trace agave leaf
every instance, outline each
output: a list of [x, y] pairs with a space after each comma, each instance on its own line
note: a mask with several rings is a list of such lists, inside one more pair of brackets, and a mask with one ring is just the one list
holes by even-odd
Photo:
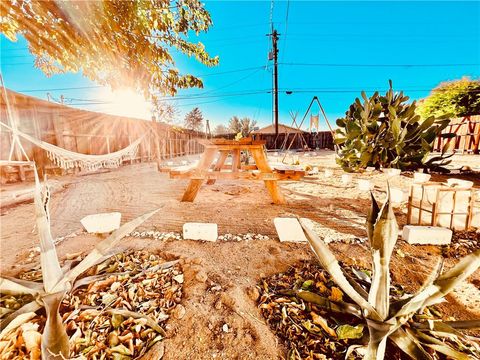
[[298, 291], [293, 291], [293, 295], [294, 295], [303, 300], [317, 305], [323, 308], [336, 312], [343, 313], [347, 313], [353, 315], [357, 317], [362, 318], [361, 308], [355, 304], [350, 303], [341, 301], [339, 302], [333, 302], [326, 298], [314, 293], [309, 291], [300, 290]]
[[18, 327], [32, 319], [32, 318], [36, 316], [37, 315], [33, 312], [26, 312], [14, 318], [0, 333], [0, 340], [4, 339], [5, 335], [6, 336], [17, 329]]
[[[418, 339], [421, 341], [422, 345], [429, 347], [440, 353], [444, 354], [453, 359], [458, 360], [471, 360], [472, 358], [466, 354], [456, 350], [446, 344], [442, 341], [434, 337], [428, 335], [422, 332], [417, 332]], [[413, 332], [410, 330], [406, 330], [410, 333]]]
[[366, 319], [369, 332], [369, 336], [370, 336], [366, 354], [363, 360], [384, 360], [385, 354], [386, 345], [389, 334], [393, 332], [395, 327], [399, 323], [395, 319], [391, 319], [387, 321], [377, 321]]
[[7, 277], [0, 277], [0, 294], [7, 294], [14, 295], [27, 294], [36, 295], [43, 292], [43, 288], [42, 284], [30, 281], [23, 280]]
[[67, 359], [69, 355], [69, 339], [62, 321], [59, 311], [60, 304], [66, 292], [59, 292], [57, 293], [52, 293], [48, 294], [42, 298], [46, 311], [46, 318], [47, 316], [45, 327], [43, 331], [41, 344], [42, 354], [42, 360], [59, 359]]
[[389, 296], [390, 280], [389, 265], [392, 252], [397, 240], [398, 234], [398, 226], [395, 217], [390, 199], [390, 193], [389, 186], [387, 186], [387, 199], [382, 208], [374, 225], [372, 238], [370, 242], [372, 254], [373, 269], [372, 282], [368, 298], [368, 302], [374, 307], [382, 319], [386, 319], [389, 314]]
[[367, 317], [373, 318], [380, 321], [380, 317], [374, 308], [370, 305], [368, 301], [361, 296], [352, 286], [346, 278], [338, 262], [333, 254], [328, 247], [309, 226], [307, 222], [303, 219], [298, 219], [304, 231], [312, 249], [324, 269], [329, 272], [333, 279], [342, 290], [357, 304], [365, 311], [367, 312]]
[[395, 315], [397, 317], [403, 317], [417, 311], [421, 308], [431, 305], [437, 302], [454, 289], [459, 284], [467, 278], [480, 267], [480, 249], [462, 258], [454, 267], [453, 267], [435, 280], [431, 285], [420, 291], [404, 305], [402, 307]]
[[367, 231], [368, 238], [370, 242], [372, 241], [374, 226], [374, 225], [377, 220], [379, 212], [380, 214], [380, 209], [376, 200], [374, 197], [372, 192], [370, 192], [371, 198], [371, 206], [368, 211], [366, 223]]
[[41, 251], [40, 256], [43, 281], [45, 292], [51, 292], [54, 286], [59, 282], [63, 275], [58, 259], [54, 243], [50, 229], [50, 222], [48, 210], [49, 194], [48, 190], [45, 186], [43, 193], [35, 167], [34, 171], [35, 177], [35, 184], [34, 199], [36, 219], [37, 229], [40, 240], [40, 247]]
[[136, 312], [120, 309], [107, 309], [106, 312], [112, 314], [121, 315], [125, 317], [131, 317], [135, 319], [146, 319], [147, 321], [147, 325], [159, 333], [164, 337], [166, 337], [166, 334], [164, 330], [160, 327], [156, 321], [149, 316], [147, 315]]
[[138, 217], [123, 225], [104, 240], [97, 244], [93, 250], [76, 266], [65, 274], [65, 276], [55, 285], [55, 290], [61, 291], [66, 288], [67, 284], [73, 284], [76, 278], [91, 267], [104, 260], [105, 260], [112, 255], [111, 250], [118, 244], [121, 239], [132, 232], [137, 227], [160, 210], [159, 208], [155, 210]]
[[401, 328], [399, 328], [388, 337], [397, 345], [397, 347], [403, 351], [413, 359], [416, 360], [431, 360], [434, 358], [428, 354], [417, 339], [411, 334], [406, 332]]
[[0, 325], [0, 329], [4, 329], [13, 321], [17, 318], [27, 313], [33, 313], [42, 308], [42, 306], [39, 302], [35, 301], [26, 304], [19, 309], [10, 314], [1, 321]]

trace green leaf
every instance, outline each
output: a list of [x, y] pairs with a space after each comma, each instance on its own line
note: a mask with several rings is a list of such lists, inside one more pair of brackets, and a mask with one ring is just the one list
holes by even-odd
[[337, 337], [340, 339], [359, 339], [363, 337], [363, 333], [364, 325], [360, 324], [356, 326], [352, 326], [347, 324], [345, 325], [340, 325], [340, 326], [336, 328]]

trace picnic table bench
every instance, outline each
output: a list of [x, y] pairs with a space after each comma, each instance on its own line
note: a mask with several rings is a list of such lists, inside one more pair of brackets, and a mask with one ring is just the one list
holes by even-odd
[[[197, 165], [183, 166], [170, 170], [170, 177], [189, 179], [190, 181], [182, 197], [182, 201], [193, 202], [203, 182], [206, 181], [208, 186], [215, 183], [217, 179], [232, 179], [263, 180], [268, 191], [272, 199], [275, 204], [285, 204], [285, 199], [277, 183], [280, 180], [288, 180], [299, 181], [306, 173], [297, 167], [287, 166], [274, 166], [273, 168], [269, 165], [264, 146], [266, 141], [253, 140], [249, 137], [238, 141], [222, 139], [213, 139], [209, 140], [203, 139], [198, 141], [206, 148]], [[245, 151], [251, 154], [255, 164], [242, 164], [241, 159], [241, 151]], [[226, 161], [230, 153], [232, 156], [232, 163], [227, 165]], [[218, 161], [214, 162], [218, 155]]]

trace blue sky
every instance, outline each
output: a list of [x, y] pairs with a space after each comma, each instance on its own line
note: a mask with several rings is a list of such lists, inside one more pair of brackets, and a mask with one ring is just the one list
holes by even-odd
[[[318, 96], [332, 123], [341, 116], [363, 89], [369, 92], [385, 90], [391, 78], [395, 89], [402, 90], [413, 99], [425, 97], [439, 82], [469, 76], [477, 79], [480, 75], [480, 2], [432, 2], [351, 2], [301, 1], [274, 1], [273, 8], [273, 24], [280, 34], [279, 53], [280, 122], [291, 124], [289, 111], [298, 111], [301, 118], [313, 96]], [[261, 126], [272, 123], [272, 96], [270, 92], [272, 81], [272, 62], [267, 60], [270, 42], [266, 34], [270, 32], [271, 1], [207, 1], [206, 6], [211, 14], [214, 25], [209, 32], [199, 37], [211, 55], [220, 56], [220, 65], [215, 68], [208, 68], [184, 56], [176, 57], [179, 70], [199, 75], [204, 80], [205, 88], [179, 91], [182, 100], [174, 101], [181, 112], [180, 118], [195, 106], [199, 106], [213, 127], [220, 123], [227, 123], [231, 115], [246, 116], [257, 120]], [[15, 44], [1, 36], [1, 70], [7, 87], [44, 99], [48, 91], [57, 99], [63, 94], [67, 99], [102, 99], [101, 89], [80, 74], [56, 75], [48, 79], [40, 70], [33, 68], [33, 60], [26, 48], [26, 43], [22, 38]], [[112, 112], [112, 104], [74, 105], [95, 111]], [[197, 99], [184, 98], [192, 95], [202, 95]], [[293, 91], [291, 95], [285, 94], [287, 90]], [[73, 105], [81, 102], [72, 100]], [[315, 106], [313, 112], [319, 112]]]

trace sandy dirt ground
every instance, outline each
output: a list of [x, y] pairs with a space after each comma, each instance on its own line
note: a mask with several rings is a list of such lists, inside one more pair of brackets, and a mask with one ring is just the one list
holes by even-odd
[[[269, 236], [269, 240], [201, 242], [182, 240], [158, 240], [127, 237], [122, 242], [121, 247], [159, 251], [173, 258], [180, 258], [185, 271], [184, 304], [186, 311], [184, 318], [170, 321], [167, 330], [169, 336], [165, 343], [165, 359], [275, 359], [284, 357], [285, 351], [263, 320], [256, 305], [257, 292], [255, 286], [261, 277], [283, 271], [302, 260], [314, 258], [306, 243], [279, 243], [272, 220], [279, 216], [295, 216], [306, 217], [316, 222], [316, 231], [330, 242], [330, 246], [344, 263], [370, 267], [369, 252], [363, 240], [366, 236], [364, 222], [369, 203], [368, 193], [359, 191], [354, 184], [345, 186], [339, 181], [343, 172], [335, 163], [333, 151], [321, 151], [316, 156], [300, 157], [301, 163], [320, 167], [320, 174], [305, 177], [303, 181], [280, 183], [288, 201], [288, 205], [273, 205], [262, 182], [242, 181], [218, 181], [212, 186], [203, 185], [194, 203], [183, 203], [179, 201], [188, 181], [169, 179], [168, 174], [157, 172], [155, 163], [131, 165], [105, 172], [83, 176], [68, 176], [53, 178], [54, 192], [50, 211], [53, 237], [62, 239], [57, 250], [60, 258], [79, 252], [89, 252], [101, 237], [83, 232], [80, 219], [87, 215], [101, 212], [120, 211], [123, 223], [160, 206], [160, 211], [141, 226], [139, 231], [181, 232], [184, 222], [213, 222], [218, 224], [219, 234], [260, 234]], [[2, 275], [14, 275], [39, 264], [38, 253], [31, 250], [38, 246], [33, 204], [28, 200], [15, 205], [11, 205], [12, 194], [26, 192], [33, 187], [32, 183], [2, 186], [1, 197], [2, 203], [10, 203], [0, 209], [1, 241], [0, 268]], [[400, 240], [393, 257], [392, 273], [393, 281], [400, 283], [409, 291], [417, 289], [441, 256], [441, 248], [433, 246], [412, 246]], [[471, 319], [480, 317], [480, 275], [477, 271], [462, 289], [447, 297], [448, 302], [440, 305], [446, 317], [461, 319]], [[370, 179], [375, 185], [374, 193], [379, 198], [385, 195], [386, 174], [375, 172], [368, 174], [354, 174], [354, 179]], [[413, 177], [408, 174], [391, 179], [391, 185], [407, 191]], [[454, 164], [480, 167], [480, 156], [458, 156]], [[400, 228], [406, 223], [405, 208], [399, 207], [396, 212]], [[480, 188], [479, 174], [466, 176], [454, 176], [475, 181], [475, 187]], [[334, 174], [330, 179], [323, 176], [324, 168], [332, 169]], [[432, 180], [444, 181], [447, 176], [435, 175]], [[456, 260], [446, 260], [445, 267], [452, 266]], [[279, 160], [271, 155], [271, 161]]]

